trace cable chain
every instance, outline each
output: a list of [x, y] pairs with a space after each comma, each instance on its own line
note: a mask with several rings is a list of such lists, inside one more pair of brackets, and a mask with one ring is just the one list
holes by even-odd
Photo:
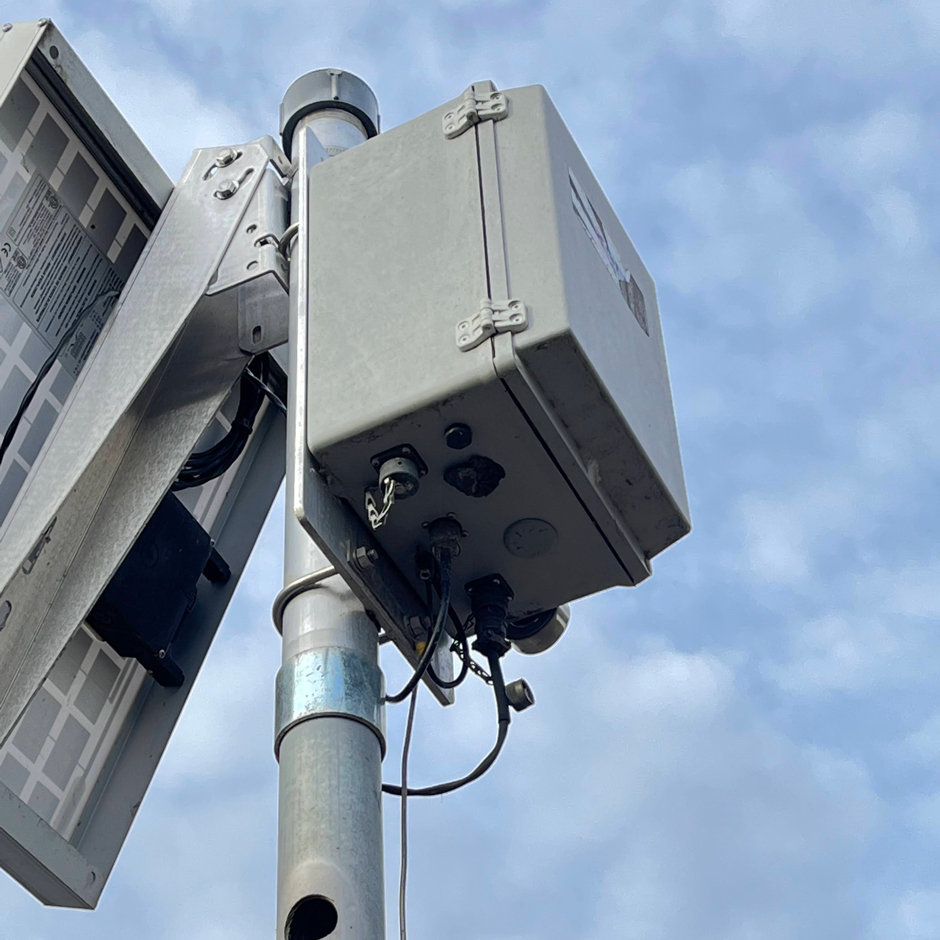
[[385, 480], [382, 498], [382, 508], [379, 510], [372, 492], [368, 492], [365, 499], [367, 514], [372, 529], [376, 530], [385, 523], [395, 501], [396, 491], [396, 481], [391, 476]]
[[[477, 663], [471, 655], [469, 657], [469, 667], [470, 671], [480, 678], [488, 685], [492, 685], [493, 681], [492, 677]], [[463, 661], [462, 649], [459, 642], [455, 641], [450, 647], [450, 651], [457, 654], [459, 658]]]

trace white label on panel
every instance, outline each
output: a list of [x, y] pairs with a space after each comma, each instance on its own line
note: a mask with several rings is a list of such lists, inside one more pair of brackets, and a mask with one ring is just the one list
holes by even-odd
[[632, 313], [640, 326], [649, 336], [645, 299], [639, 286], [630, 272], [622, 263], [616, 247], [609, 238], [599, 215], [575, 176], [569, 168], [569, 179], [574, 210], [598, 254], [605, 265]]
[[[6, 226], [0, 234], [0, 290], [35, 328], [51, 350], [76, 317], [96, 298], [107, 292], [120, 289], [124, 282], [46, 180], [36, 172]], [[102, 304], [85, 316], [69, 348], [61, 357], [63, 364], [73, 376], [78, 374], [104, 324], [110, 304]]]

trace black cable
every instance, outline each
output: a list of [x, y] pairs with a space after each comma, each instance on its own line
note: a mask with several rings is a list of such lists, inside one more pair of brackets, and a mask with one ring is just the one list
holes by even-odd
[[[431, 663], [428, 667], [428, 674], [439, 687], [445, 689], [452, 689], [461, 685], [469, 673], [470, 667], [470, 652], [469, 641], [464, 624], [460, 620], [452, 606], [448, 603], [448, 612], [451, 620], [454, 625], [460, 650], [461, 668], [456, 678], [452, 680], [441, 680], [437, 675]], [[431, 588], [428, 582], [427, 589], [427, 601], [429, 609], [431, 605]]]
[[72, 338], [87, 314], [92, 311], [100, 300], [109, 297], [118, 298], [120, 290], [109, 290], [98, 295], [85, 307], [77, 314], [70, 325], [61, 336], [54, 350], [42, 365], [27, 390], [0, 443], [0, 462], [1, 464], [11, 444], [20, 423], [26, 411], [37, 393], [42, 382]]
[[287, 408], [285, 404], [272, 389], [259, 378], [252, 373], [246, 370], [245, 374], [283, 415], [287, 416]]
[[400, 868], [399, 901], [399, 916], [400, 940], [406, 940], [406, 900], [407, 866], [407, 784], [408, 759], [412, 736], [416, 705], [419, 690], [416, 684], [411, 696], [402, 753], [401, 770], [401, 780], [406, 792], [401, 801], [401, 832], [400, 837], [401, 845]]
[[[500, 660], [497, 655], [490, 655], [488, 660], [493, 680], [494, 692], [497, 704], [498, 733], [495, 745], [475, 769], [465, 776], [453, 781], [416, 789], [409, 788], [404, 780], [403, 785], [407, 791], [407, 796], [436, 796], [452, 792], [478, 779], [489, 770], [499, 756], [507, 737], [511, 718], [510, 706], [506, 695]], [[393, 795], [402, 796], [403, 791], [402, 786], [391, 784], [382, 784], [383, 792]]]
[[191, 454], [172, 486], [173, 492], [205, 484], [225, 473], [235, 462], [243, 451], [251, 435], [255, 420], [266, 396], [262, 388], [267, 381], [269, 368], [267, 354], [253, 358], [241, 376], [239, 391], [239, 401], [235, 417], [227, 434], [216, 444], [204, 451]]
[[450, 575], [451, 561], [450, 552], [445, 549], [441, 553], [440, 563], [441, 575], [441, 601], [438, 613], [426, 646], [411, 677], [399, 693], [386, 696], [385, 702], [395, 704], [400, 703], [409, 695], [423, 677], [431, 662], [441, 635], [450, 603], [451, 589], [451, 579]]

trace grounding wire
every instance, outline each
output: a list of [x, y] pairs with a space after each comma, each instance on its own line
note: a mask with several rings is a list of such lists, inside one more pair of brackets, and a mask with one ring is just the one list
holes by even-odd
[[406, 940], [406, 897], [408, 852], [407, 837], [407, 784], [408, 760], [412, 736], [419, 687], [416, 683], [411, 695], [402, 752], [401, 769], [401, 779], [406, 790], [406, 795], [401, 799], [400, 865], [399, 904], [399, 918], [400, 940]]
[[403, 780], [402, 785], [382, 784], [383, 792], [397, 796], [402, 796], [404, 786], [408, 797], [417, 796], [437, 796], [452, 792], [478, 779], [485, 774], [496, 761], [506, 741], [511, 720], [510, 706], [506, 694], [499, 657], [495, 654], [487, 657], [493, 679], [494, 692], [497, 704], [498, 724], [497, 740], [490, 752], [469, 774], [450, 782], [414, 789], [407, 786], [407, 781]]
[[24, 415], [39, 389], [40, 385], [70, 341], [85, 318], [95, 307], [100, 300], [110, 297], [118, 298], [120, 290], [109, 290], [99, 294], [77, 314], [60, 338], [54, 350], [41, 366], [24, 395], [0, 443], [0, 462], [2, 462]]

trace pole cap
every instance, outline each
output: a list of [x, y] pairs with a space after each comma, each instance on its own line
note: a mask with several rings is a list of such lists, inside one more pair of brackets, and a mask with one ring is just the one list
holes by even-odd
[[290, 153], [293, 133], [299, 121], [304, 117], [318, 110], [331, 109], [345, 110], [356, 117], [363, 125], [369, 138], [378, 135], [380, 122], [377, 100], [370, 87], [361, 79], [352, 73], [336, 69], [320, 69], [305, 74], [292, 83], [285, 94], [280, 109], [280, 127], [285, 153]]

